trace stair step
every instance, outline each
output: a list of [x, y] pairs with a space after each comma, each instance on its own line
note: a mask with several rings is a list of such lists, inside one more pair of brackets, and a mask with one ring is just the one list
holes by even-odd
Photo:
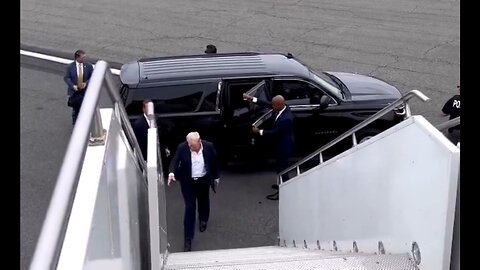
[[292, 248], [273, 246], [248, 248], [220, 250], [202, 251], [198, 251], [178, 253], [172, 253], [168, 257], [165, 269], [175, 270], [200, 269], [207, 269], [211, 270], [220, 269], [252, 270], [261, 269], [324, 269], [328, 270], [341, 269], [388, 269], [395, 270], [416, 269], [414, 264], [408, 254], [388, 255], [364, 254], [360, 253], [325, 251], [309, 249]]

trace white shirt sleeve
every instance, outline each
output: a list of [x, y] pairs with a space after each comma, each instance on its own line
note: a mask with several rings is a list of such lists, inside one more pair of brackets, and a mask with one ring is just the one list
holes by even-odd
[[263, 135], [263, 129], [261, 129], [260, 131], [259, 129], [259, 133], [262, 137]]

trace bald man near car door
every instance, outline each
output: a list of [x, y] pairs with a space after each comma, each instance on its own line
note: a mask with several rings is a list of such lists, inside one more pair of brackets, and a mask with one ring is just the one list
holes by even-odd
[[[271, 137], [274, 141], [275, 148], [276, 172], [277, 174], [286, 169], [289, 164], [289, 159], [294, 151], [294, 140], [293, 121], [294, 117], [288, 105], [286, 105], [284, 97], [280, 95], [275, 96], [271, 102], [266, 101], [244, 94], [243, 98], [264, 107], [272, 107], [273, 111], [272, 117], [273, 123], [271, 127], [267, 129], [260, 129], [254, 126], [252, 127], [252, 131], [266, 137]], [[273, 194], [267, 196], [268, 199], [273, 200], [278, 200], [278, 191]], [[271, 188], [278, 189], [278, 185], [273, 185]]]

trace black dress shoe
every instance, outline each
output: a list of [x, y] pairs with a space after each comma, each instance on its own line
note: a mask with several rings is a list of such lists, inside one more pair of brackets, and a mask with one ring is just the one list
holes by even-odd
[[278, 190], [279, 188], [280, 187], [276, 184], [275, 184], [271, 186], [272, 188], [273, 189]]
[[192, 240], [189, 239], [185, 240], [184, 245], [184, 252], [188, 252], [191, 251], [191, 241]]
[[279, 195], [278, 191], [273, 194], [269, 195], [266, 196], [267, 199], [272, 200], [279, 200]]
[[206, 230], [207, 226], [207, 222], [203, 221], [200, 221], [199, 226], [199, 228], [200, 232], [204, 232]]

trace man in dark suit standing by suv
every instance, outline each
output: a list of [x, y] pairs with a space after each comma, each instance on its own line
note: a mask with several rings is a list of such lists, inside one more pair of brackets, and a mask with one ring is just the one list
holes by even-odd
[[148, 135], [148, 130], [150, 127], [150, 123], [148, 117], [148, 103], [152, 101], [148, 100], [144, 100], [143, 103], [143, 114], [135, 121], [133, 125], [133, 129], [142, 153], [144, 160], [147, 160], [147, 155]]
[[68, 106], [72, 107], [72, 125], [76, 125], [75, 124], [83, 99], [88, 83], [93, 72], [93, 67], [91, 63], [86, 62], [86, 53], [82, 50], [77, 50], [74, 55], [75, 61], [68, 65], [65, 73], [64, 80], [68, 87], [67, 89], [68, 101]]
[[212, 143], [205, 140], [201, 140], [198, 132], [190, 132], [186, 137], [186, 142], [180, 143], [172, 160], [170, 166], [170, 172], [168, 178], [168, 185], [179, 179], [185, 205], [184, 226], [184, 251], [191, 251], [191, 247], [195, 229], [196, 211], [197, 201], [198, 203], [199, 227], [200, 233], [206, 230], [210, 212], [209, 191], [210, 186], [215, 193], [219, 182], [218, 162], [215, 149]]
[[[294, 117], [288, 105], [285, 104], [285, 100], [282, 95], [278, 95], [273, 98], [271, 103], [267, 101], [262, 100], [244, 94], [244, 99], [251, 101], [265, 107], [273, 107], [273, 123], [271, 129], [260, 129], [254, 126], [252, 127], [252, 131], [261, 135], [259, 136], [273, 137], [275, 148], [276, 170], [277, 175], [288, 166], [288, 161], [294, 149], [294, 144], [293, 121]], [[273, 194], [266, 197], [269, 199], [274, 200], [278, 200], [278, 191]], [[271, 188], [278, 189], [278, 185], [273, 185]]]

